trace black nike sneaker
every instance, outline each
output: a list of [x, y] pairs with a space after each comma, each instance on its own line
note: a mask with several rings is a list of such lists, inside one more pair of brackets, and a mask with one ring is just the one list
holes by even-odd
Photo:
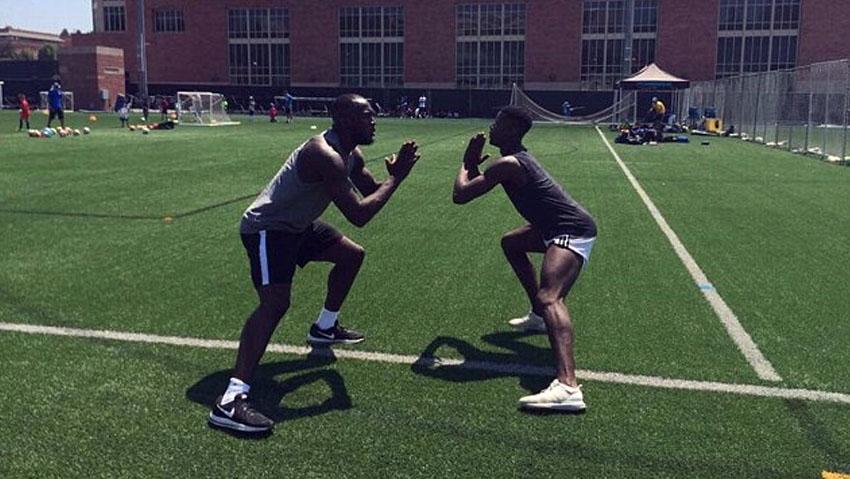
[[365, 340], [365, 336], [359, 332], [341, 327], [337, 321], [334, 326], [328, 329], [321, 329], [314, 323], [311, 327], [307, 336], [307, 341], [312, 344], [317, 345], [350, 344], [354, 344], [359, 343]]
[[268, 431], [272, 429], [274, 425], [273, 421], [254, 409], [248, 401], [246, 394], [240, 394], [232, 401], [226, 404], [221, 404], [222, 396], [218, 398], [209, 415], [209, 421], [212, 425], [241, 432], [250, 433], [259, 433]]

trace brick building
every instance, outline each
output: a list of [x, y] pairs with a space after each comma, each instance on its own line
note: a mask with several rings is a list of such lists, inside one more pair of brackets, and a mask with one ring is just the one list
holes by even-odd
[[39, 50], [46, 46], [51, 46], [56, 52], [64, 43], [64, 38], [54, 34], [18, 29], [8, 26], [0, 28], [0, 59], [4, 58], [17, 59], [29, 59], [33, 60], [37, 58]]
[[124, 92], [125, 87], [124, 55], [121, 49], [98, 46], [74, 46], [63, 48], [60, 52], [59, 61], [60, 65], [59, 72], [63, 82], [63, 88], [67, 91], [72, 91], [75, 95], [75, 107], [79, 109], [94, 110], [110, 110], [114, 106], [113, 101], [118, 93]]
[[[149, 85], [155, 88], [202, 87], [235, 94], [287, 88], [303, 91], [350, 89], [440, 90], [449, 98], [486, 91], [506, 91], [514, 81], [533, 91], [609, 91], [618, 79], [652, 61], [676, 76], [698, 80], [790, 67], [850, 56], [850, 45], [843, 37], [850, 28], [850, 2], [823, 0], [296, 0], [143, 0]], [[139, 61], [137, 42], [139, 0], [92, 0], [94, 33], [72, 36], [73, 45], [102, 45], [124, 49], [129, 84], [139, 82]], [[630, 16], [625, 6], [634, 4]]]

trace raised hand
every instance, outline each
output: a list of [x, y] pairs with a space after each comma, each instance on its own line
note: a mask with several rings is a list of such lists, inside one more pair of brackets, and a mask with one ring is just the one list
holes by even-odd
[[401, 147], [397, 155], [392, 155], [385, 160], [387, 170], [390, 175], [399, 179], [404, 179], [410, 172], [415, 164], [421, 157], [417, 154], [418, 146], [414, 140], [407, 140]]
[[486, 141], [486, 136], [482, 133], [478, 133], [470, 139], [470, 140], [463, 158], [464, 164], [468, 166], [477, 166], [484, 162], [490, 156], [485, 154], [482, 158], [483, 149]]

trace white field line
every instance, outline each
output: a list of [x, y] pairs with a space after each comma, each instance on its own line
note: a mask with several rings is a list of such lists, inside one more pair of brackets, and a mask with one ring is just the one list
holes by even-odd
[[[609, 372], [578, 370], [576, 375], [584, 380], [667, 389], [723, 393], [739, 395], [846, 404], [850, 406], [850, 394], [813, 390], [677, 379]], [[280, 344], [269, 344], [269, 352], [299, 355], [316, 354], [338, 358], [405, 365], [416, 365], [434, 368], [449, 367], [511, 375], [554, 376], [553, 368], [513, 363], [501, 363], [425, 357], [339, 349], [318, 349]], [[215, 349], [235, 350], [239, 347], [236, 341], [155, 335], [103, 330], [93, 330], [0, 322], [0, 331], [30, 334], [91, 338], [138, 343], [144, 343]]]
[[775, 381], [782, 380], [771, 364], [762, 354], [753, 340], [743, 327], [734, 313], [719, 294], [694, 259], [687, 250], [648, 195], [614, 149], [597, 125], [596, 130], [631, 184], [636, 191], [662, 231], [668, 239], [672, 246], [694, 281], [712, 307], [726, 329], [729, 335], [760, 378], [764, 380]]

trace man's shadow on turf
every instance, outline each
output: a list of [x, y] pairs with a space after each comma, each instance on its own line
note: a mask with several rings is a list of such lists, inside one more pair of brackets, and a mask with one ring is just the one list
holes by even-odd
[[[521, 386], [528, 391], [535, 393], [546, 387], [551, 382], [554, 370], [548, 376], [539, 373], [551, 368], [551, 353], [548, 349], [530, 344], [521, 340], [537, 334], [528, 332], [497, 332], [482, 336], [483, 340], [489, 344], [508, 350], [508, 353], [484, 351], [463, 340], [454, 337], [440, 336], [434, 339], [420, 355], [418, 360], [410, 367], [414, 373], [451, 382], [464, 382], [479, 381], [507, 377], [518, 377]], [[454, 350], [461, 356], [464, 365], [441, 364], [437, 352], [443, 348]]]
[[[343, 378], [338, 372], [325, 368], [337, 361], [331, 349], [314, 349], [306, 357], [290, 360], [259, 365], [255, 371], [252, 383], [251, 402], [265, 415], [276, 423], [312, 417], [336, 410], [346, 410], [352, 408], [352, 402], [345, 385]], [[207, 408], [211, 408], [217, 399], [227, 388], [233, 369], [226, 369], [208, 375], [187, 389], [186, 398]], [[307, 406], [295, 407], [286, 406], [286, 396], [302, 387], [318, 382], [324, 382], [329, 388], [329, 394], [324, 400]], [[278, 375], [301, 373], [279, 380]]]

